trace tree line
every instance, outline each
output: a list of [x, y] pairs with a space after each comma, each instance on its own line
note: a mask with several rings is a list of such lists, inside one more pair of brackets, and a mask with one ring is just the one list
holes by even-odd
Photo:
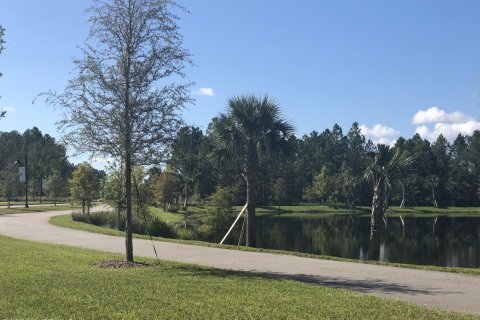
[[48, 196], [50, 201], [58, 202], [60, 199], [65, 200], [69, 195], [68, 181], [76, 167], [67, 158], [65, 146], [57, 142], [54, 138], [47, 134], [43, 134], [36, 126], [21, 133], [17, 131], [5, 132], [0, 132], [0, 197], [9, 202], [13, 200], [17, 200], [24, 195], [25, 189], [25, 183], [20, 182], [19, 175], [19, 167], [27, 166], [27, 190], [29, 195], [29, 199], [35, 201], [43, 201], [44, 196]]
[[[332, 129], [326, 129], [321, 132], [314, 131], [300, 138], [291, 135], [288, 140], [288, 153], [280, 156], [274, 152], [260, 154], [256, 177], [256, 202], [261, 205], [283, 205], [305, 203], [317, 203], [354, 209], [358, 205], [372, 205], [372, 182], [364, 177], [369, 167], [373, 155], [378, 154], [380, 146], [365, 138], [356, 121], [345, 134], [340, 126], [335, 124]], [[402, 151], [411, 158], [411, 164], [401, 172], [391, 185], [386, 196], [390, 204], [405, 206], [479, 206], [480, 154], [480, 132], [476, 131], [471, 135], [460, 135], [451, 143], [441, 135], [432, 143], [416, 134], [409, 139], [399, 138], [391, 149]], [[172, 156], [163, 172], [159, 174], [159, 191], [166, 189], [157, 199], [165, 204], [170, 203], [186, 206], [189, 201], [203, 201], [219, 187], [228, 187], [235, 196], [237, 204], [244, 204], [246, 200], [246, 182], [244, 175], [242, 162], [245, 155], [243, 150], [225, 164], [216, 165], [211, 158], [218, 146], [213, 128], [219, 119], [214, 118], [205, 133], [197, 127], [187, 126], [182, 127], [173, 143]]]

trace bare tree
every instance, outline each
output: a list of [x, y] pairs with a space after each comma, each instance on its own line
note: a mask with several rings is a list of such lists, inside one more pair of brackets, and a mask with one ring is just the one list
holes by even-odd
[[184, 66], [191, 63], [191, 57], [188, 51], [182, 48], [182, 37], [179, 33], [177, 22], [179, 18], [171, 11], [186, 11], [172, 0], [94, 0], [94, 4], [89, 10], [91, 27], [89, 36], [83, 50], [83, 57], [73, 61], [78, 73], [68, 84], [64, 92], [60, 94], [49, 92], [45, 94], [47, 104], [64, 109], [64, 117], [58, 124], [66, 142], [80, 152], [88, 152], [96, 156], [108, 155], [123, 161], [125, 170], [126, 226], [126, 259], [133, 262], [132, 225], [132, 168], [133, 164], [146, 165], [160, 163], [169, 152], [169, 147], [178, 129], [180, 122], [179, 112], [184, 105], [191, 102], [189, 92], [192, 84], [184, 80]]
[[[0, 54], [5, 48], [4, 44], [5, 44], [4, 38], [5, 30], [2, 26], [1, 24], [0, 27]], [[6, 111], [0, 111], [0, 118], [4, 117], [6, 113]], [[0, 76], [1, 78], [2, 74], [0, 71]]]

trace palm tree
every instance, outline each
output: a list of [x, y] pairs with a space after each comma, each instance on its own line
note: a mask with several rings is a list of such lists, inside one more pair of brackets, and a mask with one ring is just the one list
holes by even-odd
[[371, 160], [364, 173], [364, 179], [369, 180], [373, 183], [373, 193], [371, 219], [371, 231], [370, 238], [374, 238], [375, 226], [380, 217], [386, 219], [386, 211], [388, 207], [387, 194], [389, 188], [391, 188], [393, 180], [398, 177], [401, 171], [408, 168], [412, 164], [413, 160], [407, 153], [383, 144], [377, 144], [377, 152], [369, 154]]
[[218, 164], [224, 164], [236, 157], [242, 165], [243, 176], [246, 182], [247, 196], [246, 237], [246, 246], [256, 246], [255, 231], [255, 222], [256, 180], [259, 168], [259, 155], [266, 153], [279, 155], [288, 152], [289, 146], [288, 140], [293, 136], [293, 126], [281, 116], [278, 104], [267, 96], [259, 97], [252, 95], [234, 97], [229, 100], [226, 113], [221, 113], [213, 122], [212, 137], [215, 147], [211, 156], [213, 161]]

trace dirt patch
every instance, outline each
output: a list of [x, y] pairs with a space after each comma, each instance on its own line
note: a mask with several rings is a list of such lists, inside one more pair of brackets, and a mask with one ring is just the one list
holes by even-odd
[[124, 268], [148, 267], [151, 266], [150, 264], [138, 262], [131, 262], [124, 260], [107, 260], [109, 261], [104, 261], [97, 265], [98, 268], [119, 269]]

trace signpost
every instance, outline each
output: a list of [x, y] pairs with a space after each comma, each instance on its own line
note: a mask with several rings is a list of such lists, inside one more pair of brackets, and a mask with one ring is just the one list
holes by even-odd
[[19, 180], [21, 183], [25, 183], [26, 181], [26, 172], [25, 167], [19, 167]]

